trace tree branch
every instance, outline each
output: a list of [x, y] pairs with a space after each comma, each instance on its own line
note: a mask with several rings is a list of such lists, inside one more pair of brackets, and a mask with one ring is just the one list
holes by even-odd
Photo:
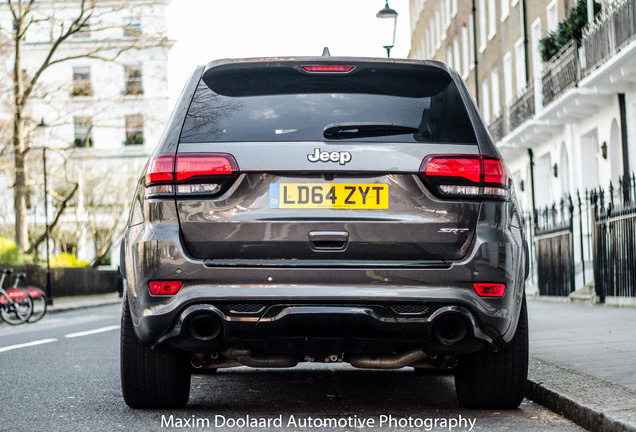
[[[48, 229], [49, 233], [57, 224], [68, 204], [78, 189], [79, 187], [79, 183], [75, 182], [72, 190], [64, 199], [61, 203], [57, 213], [53, 221], [49, 225]], [[25, 253], [29, 254], [33, 253], [37, 248], [46, 238], [47, 234], [46, 227], [44, 233], [39, 236], [31, 245]]]

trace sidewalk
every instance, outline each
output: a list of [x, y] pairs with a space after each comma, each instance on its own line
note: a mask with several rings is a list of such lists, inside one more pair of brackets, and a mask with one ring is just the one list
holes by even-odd
[[530, 358], [528, 397], [555, 411], [559, 412], [590, 431], [636, 431], [636, 310], [632, 308], [621, 308], [598, 305], [594, 306], [568, 303], [556, 303], [529, 299]]
[[115, 291], [114, 293], [95, 295], [80, 296], [60, 297], [54, 297], [53, 305], [48, 306], [47, 313], [54, 313], [99, 306], [114, 304], [121, 304], [122, 299]]

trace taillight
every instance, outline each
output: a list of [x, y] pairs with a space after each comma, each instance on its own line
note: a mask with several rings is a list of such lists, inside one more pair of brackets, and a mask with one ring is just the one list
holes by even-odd
[[307, 72], [314, 73], [348, 73], [354, 70], [356, 66], [355, 65], [333, 64], [304, 64], [300, 66], [300, 67]]
[[500, 297], [504, 296], [505, 292], [505, 284], [497, 283], [473, 283], [473, 287], [476, 292], [479, 296], [486, 297]]
[[504, 199], [509, 198], [509, 179], [504, 162], [500, 158], [487, 156], [473, 155], [432, 155], [425, 158], [421, 165], [419, 172], [420, 177], [432, 187], [433, 191], [439, 195], [453, 197], [490, 197]]
[[182, 281], [149, 281], [149, 290], [151, 295], [175, 295], [180, 289], [182, 285]]
[[144, 176], [147, 196], [157, 196], [177, 194], [198, 194], [213, 195], [223, 192], [225, 188], [239, 173], [238, 165], [232, 155], [223, 153], [184, 153], [180, 154], [161, 154], [153, 156], [149, 162]]

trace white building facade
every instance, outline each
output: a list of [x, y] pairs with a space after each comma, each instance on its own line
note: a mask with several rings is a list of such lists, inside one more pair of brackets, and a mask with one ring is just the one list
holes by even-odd
[[[90, 263], [101, 253], [106, 241], [115, 245], [102, 262], [112, 265], [118, 265], [118, 239], [121, 234], [136, 181], [149, 155], [159, 139], [170, 113], [167, 70], [169, 51], [172, 44], [166, 37], [168, 0], [143, 1], [134, 0], [125, 2], [111, 1], [97, 2], [87, 27], [62, 42], [53, 59], [66, 59], [48, 67], [41, 76], [27, 111], [31, 131], [28, 138], [32, 149], [29, 153], [30, 185], [29, 232], [38, 236], [44, 228], [44, 218], [41, 149], [46, 147], [49, 200], [49, 223], [53, 218], [63, 197], [77, 185], [77, 189], [53, 232], [51, 245], [56, 253], [67, 251]], [[59, 26], [68, 26], [78, 14], [79, 1], [35, 2], [34, 17], [47, 19], [35, 23], [29, 29], [23, 44], [22, 67], [27, 77], [32, 76], [45, 59], [57, 37]], [[3, 225], [10, 225], [13, 209], [12, 189], [3, 187]], [[11, 29], [12, 17], [6, 3], [0, 6], [0, 24], [3, 29]], [[8, 72], [3, 79], [7, 90], [14, 54], [10, 49], [2, 58], [2, 67]], [[10, 124], [12, 115], [4, 99], [0, 117]], [[11, 146], [9, 141], [3, 153], [3, 166], [10, 166]], [[5, 170], [3, 184], [12, 185], [10, 170]]]

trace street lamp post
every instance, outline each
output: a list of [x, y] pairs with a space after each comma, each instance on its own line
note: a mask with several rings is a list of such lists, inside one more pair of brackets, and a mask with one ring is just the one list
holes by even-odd
[[[53, 293], [52, 272], [50, 266], [50, 248], [49, 244], [50, 236], [50, 230], [48, 220], [48, 194], [47, 179], [46, 156], [46, 146], [43, 144], [42, 151], [44, 185], [44, 199], [45, 221], [45, 231], [46, 253], [46, 287], [47, 303], [52, 306], [53, 302]], [[47, 126], [44, 121], [44, 119], [36, 126], [41, 130]]]
[[397, 11], [389, 7], [388, 0], [385, 3], [385, 7], [376, 14], [376, 17], [380, 19], [380, 21], [385, 29], [383, 32], [387, 38], [387, 44], [383, 45], [387, 52], [387, 57], [390, 58], [390, 50], [394, 47], [396, 30], [397, 19], [398, 15]]

